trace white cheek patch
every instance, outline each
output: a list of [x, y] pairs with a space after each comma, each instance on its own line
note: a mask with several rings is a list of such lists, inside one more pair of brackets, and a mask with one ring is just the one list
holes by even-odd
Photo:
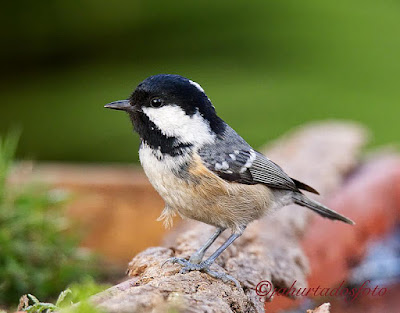
[[142, 110], [149, 118], [160, 130], [165, 136], [178, 138], [181, 142], [186, 143], [198, 144], [211, 143], [215, 135], [212, 134], [209, 124], [198, 112], [191, 116], [187, 115], [179, 106], [173, 105], [168, 105], [158, 108], [145, 107]]

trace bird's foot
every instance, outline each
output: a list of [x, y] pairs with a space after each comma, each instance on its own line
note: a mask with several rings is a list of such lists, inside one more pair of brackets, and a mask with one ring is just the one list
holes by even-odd
[[168, 259], [161, 265], [164, 266], [167, 262], [171, 262], [173, 264], [178, 264], [182, 266], [180, 273], [183, 274], [187, 273], [191, 271], [196, 271], [194, 270], [201, 271], [207, 269], [210, 265], [205, 262], [201, 262], [197, 264], [189, 262], [191, 261], [183, 258], [182, 258], [173, 257]]
[[238, 281], [233, 277], [230, 275], [223, 273], [214, 271], [210, 269], [210, 264], [205, 261], [201, 262], [198, 264], [191, 263], [190, 261], [183, 258], [172, 257], [172, 258], [167, 259], [161, 266], [161, 267], [168, 262], [170, 262], [173, 264], [178, 264], [182, 266], [183, 267], [179, 270], [181, 274], [185, 274], [191, 271], [201, 271], [206, 273], [212, 277], [217, 278], [215, 279], [220, 279], [225, 283], [229, 282], [233, 282], [236, 286], [239, 290], [240, 289], [240, 285]]
[[217, 279], [221, 279], [224, 283], [233, 282], [238, 290], [240, 290], [240, 284], [237, 279], [230, 275], [224, 273], [213, 271], [209, 269], [208, 268], [205, 272], [212, 277], [216, 278]]

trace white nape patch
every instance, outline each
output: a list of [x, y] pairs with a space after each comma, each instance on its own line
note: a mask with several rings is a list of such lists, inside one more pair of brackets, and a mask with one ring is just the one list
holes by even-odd
[[159, 108], [144, 107], [142, 110], [149, 118], [160, 130], [165, 136], [172, 137], [176, 137], [181, 143], [190, 143], [196, 145], [201, 145], [207, 143], [212, 143], [215, 136], [211, 130], [209, 122], [202, 117], [198, 111], [192, 116], [187, 115], [183, 109], [176, 105], [167, 105]]
[[248, 160], [246, 161], [245, 165], [241, 168], [239, 172], [242, 173], [246, 171], [246, 170], [252, 166], [252, 164], [256, 158], [256, 154], [254, 150], [252, 148], [250, 151], [250, 156]]
[[205, 93], [204, 89], [197, 83], [191, 80], [189, 80], [189, 83], [193, 85], [200, 91], [204, 93]]
[[[193, 85], [200, 91], [205, 94], [205, 92], [203, 88], [197, 83], [191, 80], [189, 80], [189, 83]], [[208, 100], [214, 109], [215, 109], [215, 108], [211, 101], [209, 97], [208, 98], [207, 96]]]
[[230, 158], [234, 161], [236, 160], [236, 158], [235, 154], [229, 154]]

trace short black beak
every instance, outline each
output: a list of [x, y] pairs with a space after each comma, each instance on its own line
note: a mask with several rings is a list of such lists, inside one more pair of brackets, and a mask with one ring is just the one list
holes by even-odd
[[131, 111], [134, 109], [131, 105], [129, 101], [130, 100], [118, 100], [120, 101], [116, 101], [106, 104], [104, 107], [106, 108], [118, 110], [127, 111]]

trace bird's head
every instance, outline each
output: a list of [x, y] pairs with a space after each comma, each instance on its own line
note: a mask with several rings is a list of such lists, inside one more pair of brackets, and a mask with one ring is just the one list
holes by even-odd
[[143, 141], [147, 142], [151, 140], [159, 143], [162, 149], [163, 140], [174, 141], [175, 144], [188, 144], [192, 145], [205, 143], [215, 136], [223, 132], [226, 124], [216, 115], [216, 111], [211, 102], [200, 85], [188, 79], [178, 75], [160, 74], [148, 78], [139, 84], [127, 101], [123, 100], [110, 103], [105, 106], [107, 108], [126, 111], [129, 114], [135, 129], [139, 134]]

